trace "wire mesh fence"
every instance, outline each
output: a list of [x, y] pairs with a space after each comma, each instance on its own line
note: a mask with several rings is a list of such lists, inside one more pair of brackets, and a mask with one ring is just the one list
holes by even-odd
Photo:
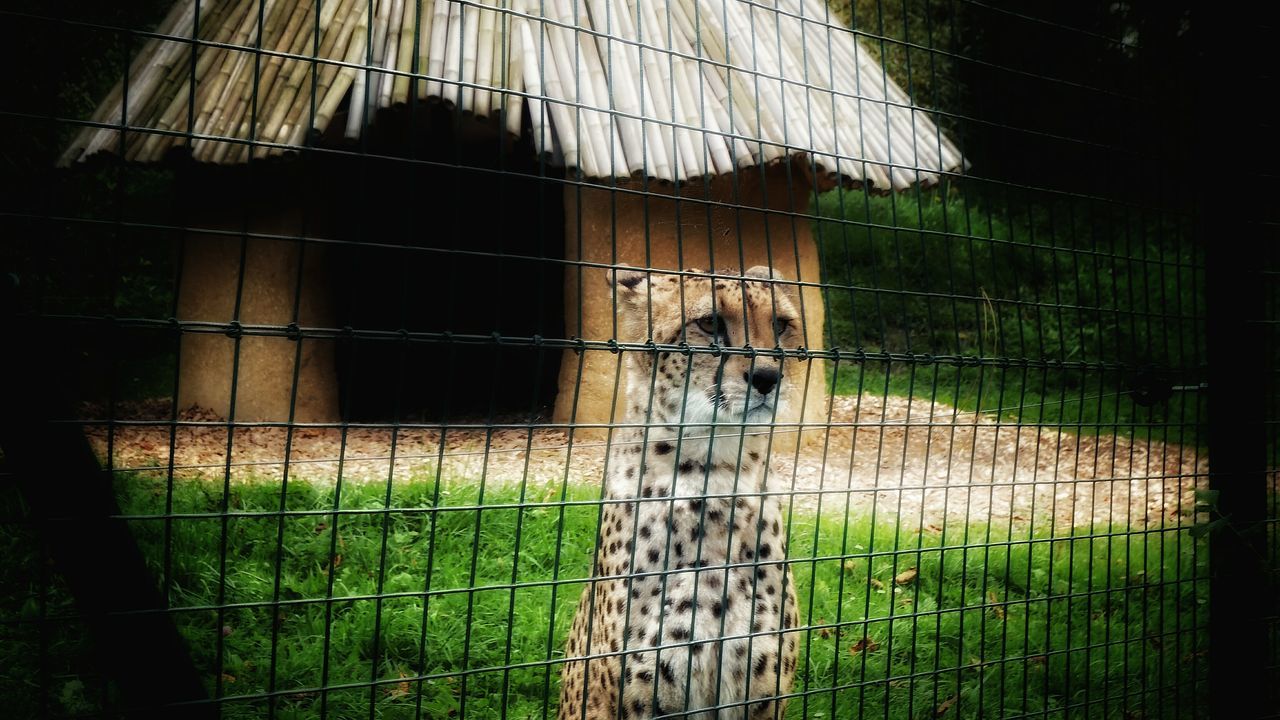
[[[1191, 138], [1198, 20], [1184, 7], [1097, 3], [1028, 8], [976, 2], [628, 2], [185, 0], [90, 7], [19, 3], [3, 12], [7, 41], [32, 61], [0, 112], [15, 146], [4, 155], [17, 186], [3, 204], [11, 347], [3, 441], [0, 696], [17, 716], [418, 717], [1206, 717], [1237, 656], [1257, 659], [1254, 677], [1275, 678], [1274, 630], [1246, 623], [1273, 615], [1274, 254], [1230, 261], [1206, 234], [1206, 197], [1174, 179]], [[1230, 431], [1206, 404], [1260, 390], [1265, 397]], [[1232, 372], [1211, 354], [1245, 333], [1264, 350]], [[1254, 628], [1256, 655], [1233, 655], [1241, 627]], [[1251, 606], [1234, 601], [1231, 583], [1258, 582]], [[1274, 222], [1242, 227], [1273, 237]]]

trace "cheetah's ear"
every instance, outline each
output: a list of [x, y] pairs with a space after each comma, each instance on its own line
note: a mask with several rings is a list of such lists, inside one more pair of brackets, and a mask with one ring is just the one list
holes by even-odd
[[606, 282], [614, 292], [619, 301], [632, 302], [637, 298], [644, 295], [649, 278], [649, 272], [642, 270], [636, 269], [624, 263], [619, 263], [612, 269], [606, 271]]
[[749, 268], [744, 273], [744, 277], [772, 281], [776, 281], [768, 283], [776, 293], [786, 297], [794, 303], [797, 299], [798, 286], [790, 283], [784, 274], [777, 270], [770, 267], [761, 265]]
[[760, 265], [749, 268], [743, 273], [745, 277], [769, 280], [781, 280], [786, 281], [787, 279], [782, 273], [768, 266]]

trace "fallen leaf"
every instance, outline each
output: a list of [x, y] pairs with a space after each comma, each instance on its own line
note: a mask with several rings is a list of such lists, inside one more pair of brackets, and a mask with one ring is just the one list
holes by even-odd
[[875, 578], [871, 578], [869, 582], [872, 587], [878, 590], [883, 590], [885, 586], [881, 581]]
[[849, 573], [854, 573], [857, 569], [858, 566], [855, 560], [850, 559], [846, 559], [842, 565], [844, 572]]
[[[386, 690], [387, 696], [394, 698], [405, 697], [411, 693], [410, 682], [404, 681], [388, 687]], [[399, 672], [397, 677], [404, 678], [409, 677], [405, 672]]]
[[912, 567], [900, 573], [894, 577], [894, 582], [898, 585], [905, 585], [914, 581], [918, 576], [918, 568]]
[[852, 654], [856, 654], [860, 652], [873, 652], [879, 648], [878, 643], [868, 637], [865, 637], [860, 640], [849, 648]]
[[958, 695], [953, 695], [935, 708], [935, 717], [940, 717], [946, 713], [958, 700]]
[[990, 605], [991, 603], [993, 612], [997, 618], [1004, 620], [1006, 616], [1005, 610], [1002, 606], [998, 604], [998, 599], [993, 591], [988, 590], [987, 598]]

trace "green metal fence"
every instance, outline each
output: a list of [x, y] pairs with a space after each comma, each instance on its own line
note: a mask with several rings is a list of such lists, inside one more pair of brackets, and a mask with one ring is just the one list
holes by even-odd
[[[1066, 7], [970, 2], [832, 3], [812, 18], [805, 3], [580, 3], [596, 24], [554, 20], [574, 3], [201, 2], [182, 15], [165, 1], [89, 8], [23, 2], [1, 11], [7, 44], [27, 58], [0, 110], [14, 145], [3, 152], [14, 190], [3, 199], [7, 394], [0, 446], [0, 697], [14, 717], [711, 717], [1217, 717], [1238, 703], [1243, 717], [1275, 717], [1274, 557], [1275, 251], [1242, 258], [1235, 237], [1274, 238], [1275, 220], [1227, 190], [1187, 186], [1188, 147], [1203, 157], [1206, 81], [1197, 81], [1203, 39], [1231, 37], [1187, 8], [1090, 2]], [[879, 112], [857, 149], [816, 150], [822, 113], [790, 102], [788, 80], [761, 65], [770, 48], [808, 68], [816, 37], [834, 76], [840, 38], [870, 53], [880, 86], [822, 96]], [[547, 40], [520, 57], [547, 63], [559, 33], [589, 44], [552, 59], [603, 57], [605, 95], [557, 100], [543, 73], [540, 87], [458, 80], [483, 32], [498, 54], [522, 22]], [[663, 180], [645, 139], [639, 171], [591, 174], [566, 146], [566, 117], [585, 138], [596, 115], [623, 135], [630, 120], [679, 153], [687, 139], [704, 171]], [[653, 107], [625, 108], [624, 53], [662, 56], [674, 103], [684, 73], [726, 74], [725, 116], [655, 120]], [[779, 21], [773, 38], [747, 27], [749, 57], [711, 58], [714, 4]], [[431, 27], [459, 17], [457, 67], [431, 65]], [[674, 52], [643, 31], [648, 14], [709, 42]], [[877, 126], [892, 149], [904, 117], [912, 148], [867, 164]], [[375, 50], [398, 36], [415, 59], [379, 66]], [[755, 121], [733, 120], [734, 92], [754, 92]], [[746, 148], [725, 173], [710, 158], [718, 146]], [[761, 113], [773, 110], [786, 137], [765, 139]], [[211, 86], [204, 55], [231, 80]], [[235, 12], [245, 36], [215, 29]], [[365, 32], [347, 58], [325, 54]], [[761, 98], [773, 82], [784, 101], [771, 109]], [[324, 100], [349, 69], [351, 89]]]

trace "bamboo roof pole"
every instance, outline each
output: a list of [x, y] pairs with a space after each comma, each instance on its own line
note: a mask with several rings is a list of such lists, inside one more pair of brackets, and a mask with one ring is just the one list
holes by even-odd
[[[314, 88], [308, 87], [305, 93], [300, 88], [297, 96], [299, 100], [289, 112], [277, 133], [280, 141], [293, 146], [300, 146], [306, 139], [308, 131], [312, 128], [327, 128], [341, 98], [331, 99], [329, 95], [338, 77], [345, 71], [348, 83], [341, 86], [344, 96], [355, 73], [354, 68], [327, 62], [317, 63], [315, 68]], [[320, 56], [326, 58], [337, 58], [340, 62], [353, 63], [359, 60], [353, 54], [355, 29], [367, 14], [367, 0], [343, 0], [343, 5], [336, 14], [323, 43], [329, 47]], [[314, 101], [314, 114], [311, 108]]]
[[[752, 77], [752, 97], [755, 103], [755, 109], [760, 115], [766, 133], [763, 137], [768, 139], [762, 145], [760, 163], [765, 164], [785, 157], [790, 151], [780, 144], [787, 134], [781, 115], [783, 104], [781, 97], [782, 89], [774, 84], [779, 82], [768, 77], [781, 74], [776, 59], [767, 52], [768, 44], [760, 42], [761, 33], [757, 33], [750, 7], [727, 14], [734, 31], [745, 37], [753, 37], [753, 56], [744, 59], [751, 63], [749, 71]], [[766, 54], [761, 58], [760, 47], [766, 48]]]
[[667, 178], [674, 177], [678, 169], [677, 149], [670, 127], [664, 123], [671, 121], [671, 114], [666, 87], [663, 83], [660, 66], [665, 54], [645, 48], [645, 44], [654, 44], [651, 22], [644, 3], [636, 3], [637, 14], [630, 39], [640, 43], [639, 50], [643, 81], [640, 86], [643, 115], [646, 119], [645, 128], [648, 141], [653, 148], [653, 157], [655, 164], [650, 172], [652, 177]]
[[[192, 80], [193, 69], [190, 62], [191, 50], [190, 47], [183, 56], [183, 62], [174, 62], [163, 80], [149, 96], [133, 122], [133, 127], [140, 128], [141, 132], [131, 133], [126, 141], [123, 156], [129, 160], [137, 160], [139, 152], [151, 134], [146, 130], [154, 127], [176, 94], [182, 93], [184, 105], [189, 94]], [[199, 66], [196, 69], [195, 82], [200, 82], [201, 78]], [[203, 54], [218, 53], [221, 49], [213, 48]], [[212, 13], [209, 18], [212, 23], [217, 23], [217, 19]], [[153, 48], [160, 42], [152, 41], [147, 44]]]
[[326, 39], [331, 52], [333, 38], [325, 38], [340, 0], [320, 1], [320, 15], [316, 16], [316, 0], [305, 0], [299, 30], [295, 32], [288, 53], [264, 103], [259, 104], [258, 118], [253, 137], [257, 142], [266, 143], [246, 150], [243, 156], [246, 160], [251, 152], [256, 159], [283, 153], [286, 149], [276, 146], [280, 141], [280, 129], [293, 109], [309, 105], [310, 93], [302, 95], [301, 88], [305, 78], [310, 77], [313, 66], [312, 56], [318, 45], [324, 48]]
[[442, 84], [440, 79], [444, 73], [445, 54], [450, 30], [449, 25], [452, 9], [452, 4], [443, 0], [434, 0], [431, 38], [428, 47], [428, 60], [426, 73], [430, 76], [425, 86], [424, 97], [442, 97]]
[[703, 54], [695, 35], [685, 35], [677, 15], [678, 0], [664, 0], [664, 22], [669, 28], [671, 48], [676, 53], [672, 59], [672, 73], [675, 92], [679, 105], [675, 110], [678, 121], [690, 128], [682, 130], [688, 136], [693, 155], [694, 164], [691, 168], [690, 176], [698, 179], [714, 172], [714, 157], [713, 146], [724, 143], [715, 117], [706, 105], [707, 99], [699, 70], [701, 63], [695, 59]]
[[836, 126], [842, 138], [847, 138], [842, 153], [837, 157], [834, 170], [839, 175], [854, 178], [868, 186], [878, 182], [873, 176], [873, 168], [865, 161], [867, 130], [863, 121], [866, 102], [861, 93], [861, 72], [857, 61], [846, 62], [838, 59], [841, 48], [838, 44], [845, 38], [851, 43], [854, 56], [861, 56], [861, 46], [850, 36], [836, 35], [829, 46], [833, 57], [837, 59], [832, 65], [838, 70], [835, 88], [847, 94], [835, 98]]
[[371, 4], [367, 4], [355, 30], [363, 35], [360, 57], [355, 61], [362, 67], [355, 70], [348, 107], [347, 123], [343, 135], [349, 139], [358, 138], [361, 134], [368, 102], [366, 97], [370, 80], [370, 67], [374, 61], [370, 59], [376, 56], [375, 32], [374, 27], [377, 23], [377, 9], [376, 0], [370, 0]]
[[589, 8], [598, 29], [602, 18], [609, 31], [609, 37], [597, 40], [605, 47], [599, 54], [610, 60], [612, 76], [611, 89], [614, 107], [631, 116], [614, 118], [620, 128], [623, 145], [628, 161], [628, 175], [639, 176], [646, 171], [654, 175], [662, 173], [656, 169], [668, 163], [661, 139], [661, 127], [645, 120], [652, 115], [652, 104], [646, 101], [647, 86], [644, 61], [638, 39], [636, 9], [625, 0], [592, 0]]
[[[188, 110], [188, 131], [195, 117], [190, 115], [190, 105], [186, 102], [191, 90], [189, 86], [193, 81], [199, 83], [208, 62], [202, 63], [206, 55], [219, 53], [219, 48], [210, 48], [198, 53], [199, 45], [192, 43], [180, 53], [179, 60], [172, 63], [164, 78], [150, 94], [133, 123], [133, 127], [144, 128], [143, 132], [134, 133], [128, 138], [123, 155], [126, 159], [135, 160], [150, 134], [144, 130], [153, 127], [167, 108], [171, 99], [184, 89], [183, 104]], [[234, 3], [221, 3], [203, 18], [200, 42], [205, 41], [223, 25], [227, 14], [232, 11]], [[161, 42], [153, 39], [146, 44], [154, 49]], [[197, 60], [193, 69], [191, 60], [194, 56]]]
[[465, 20], [460, 3], [449, 2], [448, 34], [443, 56], [444, 61], [440, 97], [447, 106], [456, 107], [461, 100], [460, 88], [457, 83], [461, 75], [462, 58], [466, 50], [462, 46], [466, 36]]
[[[727, 173], [733, 171], [733, 140], [725, 135], [732, 132], [730, 119], [723, 104], [724, 96], [716, 91], [712, 80], [705, 71], [714, 67], [706, 62], [688, 61], [686, 65], [686, 80], [699, 104], [701, 123], [705, 130], [703, 134], [708, 153], [709, 170], [719, 173]], [[671, 5], [673, 19], [678, 26], [678, 32], [674, 33], [678, 39], [676, 49], [680, 51], [700, 58], [709, 56], [708, 49], [703, 45], [693, 46], [699, 37], [698, 29], [687, 16], [688, 0], [678, 0]]]
[[[267, 126], [277, 107], [283, 109], [288, 107], [285, 101], [286, 85], [294, 62], [305, 68], [305, 62], [294, 59], [305, 53], [306, 45], [312, 41], [313, 33], [302, 31], [314, 27], [316, 3], [312, 0], [299, 0], [291, 9], [284, 27], [275, 43], [275, 50], [283, 55], [270, 55], [258, 83], [256, 105], [250, 104], [254, 117], [243, 119], [236, 135], [256, 142], [273, 140], [274, 132], [267, 134]], [[268, 152], [265, 146], [244, 145], [234, 154], [241, 163], [248, 159], [251, 153], [261, 158]]]
[[559, 28], [543, 21], [541, 31], [547, 49], [544, 58], [545, 75], [544, 80], [553, 130], [553, 140], [558, 143], [567, 167], [578, 167], [590, 176], [598, 176], [593, 157], [585, 157], [581, 151], [584, 136], [580, 134], [580, 119], [577, 108], [571, 108], [562, 101], [558, 102], [550, 98], [567, 99], [572, 102], [577, 102], [577, 92], [570, 96], [570, 88], [574, 88], [576, 79], [568, 51], [566, 39], [558, 32]]
[[631, 116], [617, 118], [629, 164], [629, 174], [635, 176], [657, 166], [661, 145], [654, 145], [654, 137], [660, 134], [659, 129], [644, 121], [645, 113], [643, 71], [643, 61], [639, 47], [633, 44], [638, 37], [634, 24], [634, 18], [623, 0], [593, 0], [602, 7], [601, 12], [592, 14], [598, 17], [606, 17], [611, 31], [610, 36], [599, 41], [607, 46], [604, 55], [611, 60], [613, 72], [613, 97], [617, 108]]
[[[593, 37], [579, 34], [580, 40], [577, 44], [582, 57], [583, 67], [589, 68], [589, 80], [596, 108], [614, 109], [613, 94], [606, 71], [605, 61], [599, 54], [597, 45]], [[625, 176], [631, 172], [626, 151], [623, 145], [619, 127], [614, 114], [598, 110], [594, 115], [601, 131], [603, 143], [601, 147], [602, 163], [608, 165], [611, 176]], [[590, 12], [584, 0], [575, 0], [575, 12], [580, 23], [591, 25]]]
[[[237, 89], [237, 82], [246, 62], [248, 53], [241, 50], [228, 50], [214, 78], [217, 88], [217, 93], [212, 92], [204, 98], [203, 120], [199, 132], [204, 135], [215, 137], [196, 138], [192, 144], [192, 154], [198, 160], [205, 160], [209, 158], [212, 145], [218, 141], [214, 138], [220, 134], [224, 114], [230, 110], [232, 93]], [[143, 152], [149, 156], [156, 157], [164, 149], [162, 145], [164, 137], [149, 138]], [[168, 124], [168, 113], [157, 126], [164, 126]], [[171, 110], [176, 113], [181, 109], [176, 107]]]
[[[902, 108], [892, 105], [889, 100], [883, 100], [883, 115], [884, 129], [888, 154], [885, 156], [894, 180], [894, 189], [908, 188], [915, 180], [914, 168], [918, 167], [918, 159], [915, 152], [917, 141], [907, 116], [902, 112]], [[884, 83], [892, 82], [884, 75]]]
[[[518, 92], [524, 89], [524, 58], [522, 34], [517, 30], [514, 16], [505, 14], [503, 27], [507, 56], [504, 86], [510, 90]], [[502, 94], [503, 111], [507, 132], [514, 137], [520, 137], [522, 127], [523, 95], [513, 93]], [[511, 9], [506, 0], [503, 0], [504, 7]]]
[[[238, 84], [247, 61], [251, 56], [250, 44], [257, 38], [259, 12], [264, 14], [275, 6], [274, 0], [267, 0], [269, 7], [250, 0], [245, 12], [226, 41], [228, 45], [236, 46], [225, 54], [213, 79], [214, 86], [203, 100], [202, 119], [197, 120], [198, 133], [214, 136], [220, 136], [225, 125], [225, 115], [231, 110], [232, 99], [239, 91]], [[217, 141], [209, 138], [195, 140], [192, 145], [193, 156], [199, 160], [209, 159], [212, 153], [211, 146]], [[161, 137], [150, 138], [143, 154], [154, 157], [164, 150]], [[167, 112], [163, 124], [171, 122]], [[170, 112], [177, 112], [179, 107], [171, 107]], [[260, 8], [258, 12], [252, 11], [255, 6]]]
[[[210, 42], [219, 42], [219, 37], [230, 35], [227, 27], [237, 13], [243, 12], [236, 0], [229, 3], [219, 3], [217, 8], [211, 11], [208, 17], [201, 20], [201, 36], [182, 52], [182, 61], [176, 62], [147, 102], [147, 108], [141, 110], [135, 123], [137, 127], [149, 127], [161, 117], [181, 85], [191, 85], [193, 75], [198, 86], [210, 62], [206, 55], [215, 55], [224, 51], [221, 47], [204, 46]], [[153, 39], [147, 45], [153, 47], [161, 44]], [[192, 67], [192, 58], [195, 58], [195, 67]]]
[[[124, 94], [124, 77], [113, 86], [108, 94], [89, 117], [89, 122], [100, 123], [110, 122], [111, 117], [121, 115], [121, 106]], [[184, 16], [192, 17], [194, 26], [195, 0], [184, 0], [173, 4], [168, 13], [157, 26], [155, 32], [162, 35], [176, 35]], [[78, 130], [72, 141], [60, 156], [57, 165], [65, 166], [79, 159], [95, 135], [103, 129], [86, 125]], [[145, 68], [149, 67], [160, 49], [160, 42], [147, 41], [135, 56], [127, 69], [127, 77], [134, 78], [140, 75]], [[206, 4], [204, 8], [207, 12], [209, 8]]]
[[[489, 19], [488, 39], [480, 43], [489, 42], [489, 56], [480, 55], [480, 64], [476, 68], [476, 83], [482, 87], [476, 87], [476, 114], [499, 122], [502, 111], [502, 88], [507, 87], [503, 72], [507, 67], [506, 46], [503, 41], [503, 23], [506, 22], [507, 14], [502, 12], [500, 0], [488, 0], [488, 4], [492, 10], [484, 10]], [[481, 22], [480, 35], [485, 36], [485, 26]]]
[[[548, 108], [552, 119], [553, 141], [559, 146], [567, 167], [578, 168], [591, 177], [597, 175], [593, 157], [584, 157], [583, 148], [589, 145], [589, 136], [584, 131], [585, 125], [580, 108], [569, 105], [580, 101], [574, 57], [569, 50], [574, 38], [565, 36], [566, 31], [559, 26], [545, 21], [540, 24], [545, 43], [548, 71], [544, 80], [548, 97], [559, 101], [548, 101]], [[560, 16], [554, 13], [553, 3], [551, 19], [562, 20]]]
[[[268, 37], [267, 32], [274, 32], [279, 13], [292, 0], [279, 0], [263, 6], [261, 22], [254, 25], [253, 36], [242, 54], [243, 66], [235, 81], [229, 109], [223, 113], [211, 132], [214, 136], [228, 139], [241, 139], [240, 129], [250, 118], [254, 105], [257, 73], [262, 57], [259, 48], [270, 48], [269, 44], [274, 38]], [[208, 157], [211, 162], [222, 162], [229, 157], [235, 157], [241, 148], [239, 143], [224, 141], [214, 143]]]
[[[853, 61], [847, 66], [854, 71], [852, 91], [856, 99], [852, 106], [853, 112], [859, 123], [856, 149], [857, 153], [856, 166], [864, 183], [881, 188], [890, 187], [890, 180], [882, 164], [866, 159], [870, 157], [887, 157], [887, 148], [883, 145], [878, 123], [882, 116], [877, 110], [877, 102], [874, 95], [874, 83], [864, 81], [869, 68], [865, 65], [867, 54], [856, 41], [844, 49], [852, 51]], [[872, 72], [872, 79], [880, 73]]]
[[388, 49], [390, 42], [392, 16], [396, 0], [375, 0], [375, 15], [373, 27], [373, 50], [369, 64], [370, 69], [366, 77], [364, 120], [365, 127], [373, 123], [376, 110], [379, 106], [382, 85], [385, 75], [376, 71], [386, 67]]
[[[125, 127], [133, 125], [138, 108], [134, 101], [151, 95], [155, 87], [177, 60], [189, 51], [190, 45], [186, 42], [158, 40], [156, 51], [135, 77], [131, 75], [126, 97], [122, 79], [120, 92], [115, 101], [105, 114], [103, 122], [110, 122], [117, 117]], [[194, 0], [186, 0], [184, 9], [178, 13], [174, 22], [168, 33], [174, 37], [190, 36], [195, 25], [195, 9]], [[83, 155], [91, 155], [105, 148], [116, 140], [119, 131], [113, 129], [106, 132], [97, 132], [87, 144]], [[210, 6], [201, 6], [201, 19], [207, 15]]]
[[[692, 127], [706, 127], [708, 123], [714, 123], [714, 119], [701, 117], [701, 107], [695, 90], [690, 87], [688, 75], [690, 62], [686, 58], [673, 56], [672, 78], [676, 102], [673, 114], [676, 122]], [[686, 160], [689, 178], [699, 178], [708, 174], [709, 149], [708, 145], [713, 136], [708, 136], [705, 131], [692, 131], [678, 127], [678, 131], [687, 139], [689, 156]]]
[[[402, 26], [405, 6], [413, 3], [405, 0], [394, 0], [390, 4], [382, 59], [379, 65], [385, 70], [397, 71], [399, 64]], [[392, 101], [392, 94], [398, 76], [393, 72], [381, 74], [376, 86], [378, 90], [374, 106], [370, 109], [372, 118], [377, 109], [389, 107]]]
[[[548, 134], [550, 156], [548, 161], [550, 165], [557, 167], [568, 167], [565, 162], [565, 157], [558, 133], [554, 129], [554, 120], [549, 120], [549, 126], [551, 129]], [[548, 103], [549, 108], [552, 103]]]
[[604, 32], [588, 41], [593, 46], [594, 60], [599, 68], [597, 83], [603, 82], [610, 109], [621, 113], [611, 115], [611, 133], [614, 137], [616, 157], [621, 159], [628, 175], [632, 175], [643, 169], [644, 164], [640, 122], [626, 114], [637, 115], [640, 109], [633, 82], [635, 76], [630, 68], [629, 56], [625, 51], [617, 52], [614, 47], [615, 41], [611, 36], [618, 31], [618, 20], [613, 9], [614, 4], [608, 0], [586, 0], [586, 11], [591, 20], [592, 27]]
[[773, 92], [776, 104], [771, 108], [782, 126], [783, 135], [778, 139], [785, 144], [784, 155], [788, 156], [797, 149], [801, 150], [813, 148], [812, 119], [809, 114], [807, 104], [808, 95], [805, 86], [793, 80], [805, 76], [803, 58], [798, 55], [799, 46], [792, 47], [783, 31], [783, 19], [774, 13], [776, 24], [764, 26], [766, 30], [761, 46], [765, 49], [765, 73], [770, 76], [765, 83]]
[[727, 66], [726, 81], [734, 100], [735, 109], [746, 122], [745, 133], [753, 139], [747, 144], [751, 151], [750, 164], [762, 164], [777, 157], [778, 148], [767, 139], [783, 136], [781, 130], [757, 91], [757, 74], [739, 61], [728, 38], [732, 36], [750, 36], [750, 29], [743, 30], [738, 24], [736, 10], [730, 11], [726, 5], [723, 17], [710, 13], [701, 16], [709, 29], [702, 34], [704, 41], [717, 44]]
[[645, 53], [647, 59], [646, 72], [658, 119], [663, 123], [657, 127], [666, 144], [673, 180], [685, 180], [692, 164], [692, 142], [685, 131], [675, 125], [677, 105], [671, 73], [672, 56], [668, 44], [668, 34], [666, 24], [660, 21], [653, 3], [638, 3], [641, 22], [639, 26], [645, 44], [658, 48]]
[[734, 136], [726, 139], [731, 166], [748, 165], [754, 163], [754, 156], [749, 144], [737, 136], [751, 134], [751, 122], [741, 112], [742, 104], [740, 98], [734, 102], [736, 96], [732, 96], [722, 67], [728, 60], [723, 43], [719, 42], [720, 36], [706, 28], [701, 21], [700, 8], [693, 0], [681, 0], [674, 5], [676, 19], [683, 24], [687, 37], [699, 39], [701, 53], [713, 63], [704, 63], [701, 74], [709, 95], [714, 98], [713, 111], [722, 130]]
[[479, 42], [479, 29], [482, 11], [478, 8], [464, 5], [461, 10], [464, 25], [463, 50], [459, 71], [458, 106], [465, 113], [474, 112], [475, 88], [476, 75], [478, 60], [482, 47]]
[[[418, 37], [416, 75], [423, 76], [427, 74], [430, 60], [430, 50], [434, 32], [435, 10], [439, 3], [435, 0], [419, 0], [419, 24]], [[410, 82], [410, 90], [419, 99], [426, 99], [427, 81], [421, 77], [416, 77], [414, 81]]]
[[[312, 102], [311, 85], [305, 81], [310, 77], [317, 79], [317, 92], [314, 101], [318, 103], [320, 99], [318, 85], [319, 69], [314, 58], [329, 58], [335, 55], [335, 46], [340, 33], [332, 24], [339, 11], [349, 11], [354, 0], [328, 0], [323, 2], [320, 15], [317, 19], [319, 37], [313, 32], [305, 33], [305, 40], [313, 49], [312, 59], [294, 61], [287, 76], [284, 80], [278, 100], [270, 108], [271, 112], [264, 123], [262, 137], [267, 141], [279, 144], [286, 143], [291, 133], [291, 124], [296, 123], [304, 111], [310, 112]], [[302, 92], [305, 82], [308, 92]], [[262, 157], [266, 150], [255, 156]]]
[[[861, 124], [856, 101], [842, 93], [856, 93], [856, 80], [844, 64], [835, 62], [835, 51], [832, 45], [831, 28], [825, 24], [830, 17], [824, 13], [819, 20], [813, 17], [814, 7], [810, 4], [791, 8], [796, 12], [809, 14], [797, 21], [799, 37], [813, 62], [808, 63], [809, 77], [817, 76], [823, 89], [820, 93], [811, 89], [812, 107], [821, 110], [816, 122], [831, 129], [830, 142], [820, 149], [831, 155], [815, 157], [815, 164], [823, 174], [823, 181], [839, 184], [844, 177], [856, 180], [863, 180], [861, 173], [846, 157], [858, 150], [857, 138]], [[825, 5], [818, 9], [825, 12]]]
[[862, 125], [855, 101], [843, 94], [856, 92], [855, 79], [832, 60], [832, 50], [823, 31], [824, 27], [807, 17], [803, 19], [780, 18], [784, 39], [783, 48], [791, 57], [791, 64], [804, 69], [799, 77], [807, 79], [807, 87], [799, 88], [801, 107], [808, 108], [809, 137], [807, 146], [813, 149], [815, 165], [822, 181], [829, 183], [841, 183], [843, 177], [862, 181], [862, 174], [846, 160], [848, 155], [858, 152], [858, 132]]
[[[218, 72], [231, 53], [228, 49], [221, 47], [212, 47], [197, 55], [194, 71], [194, 84], [189, 77], [175, 85], [176, 91], [162, 109], [158, 109], [150, 122], [151, 127], [177, 127], [183, 118], [188, 118], [186, 130], [194, 135], [201, 133], [210, 110], [207, 106], [207, 96], [212, 92], [220, 92]], [[249, 11], [251, 0], [240, 0], [220, 24], [214, 27], [213, 42], [225, 44], [230, 41], [243, 18]], [[154, 132], [141, 139], [136, 148], [131, 147], [127, 157], [147, 161], [159, 159], [162, 137]], [[196, 98], [190, 98], [194, 91]]]
[[[486, 117], [490, 115], [491, 91], [493, 84], [493, 72], [497, 50], [495, 43], [496, 27], [498, 18], [494, 10], [484, 9], [480, 11], [477, 45], [478, 49], [474, 81], [478, 87], [474, 89], [472, 110], [479, 117]], [[484, 5], [493, 6], [493, 0], [482, 0]]]
[[699, 132], [688, 128], [701, 126], [695, 99], [684, 76], [686, 59], [678, 55], [680, 34], [671, 16], [670, 4], [664, 0], [652, 7], [663, 40], [668, 50], [667, 62], [661, 64], [670, 93], [671, 119], [680, 155], [682, 172], [677, 172], [677, 179], [684, 180], [705, 175], [704, 139]]
[[521, 67], [528, 95], [526, 100], [530, 115], [532, 135], [538, 154], [547, 154], [551, 152], [550, 124], [546, 109], [543, 104], [544, 91], [541, 79], [542, 71], [538, 62], [538, 46], [534, 39], [531, 21], [522, 16], [515, 16], [513, 20], [513, 28], [520, 34], [519, 44], [522, 58]]
[[398, 74], [394, 77], [388, 105], [402, 105], [408, 102], [412, 82], [411, 73], [419, 72], [415, 43], [415, 32], [421, 32], [422, 28], [421, 7], [422, 3], [418, 0], [405, 0], [402, 11], [396, 69]]
[[[858, 78], [856, 92], [881, 106], [881, 116], [876, 119], [876, 127], [884, 129], [886, 136], [883, 142], [877, 140], [874, 144], [883, 149], [885, 158], [900, 165], [901, 156], [892, 159], [888, 156], [890, 145], [903, 152], [912, 147], [911, 138], [917, 137], [917, 133], [932, 136], [935, 132], [926, 127], [916, 128], [913, 119], [910, 129], [895, 119], [892, 106], [886, 104], [886, 100], [902, 105], [910, 105], [910, 100], [904, 91], [886, 75], [883, 66], [859, 51], [859, 45], [852, 33], [841, 32], [833, 39], [832, 46], [841, 68], [850, 67], [854, 68]], [[896, 179], [895, 185], [901, 187], [914, 181], [914, 169], [898, 167], [889, 169]], [[863, 76], [880, 78], [881, 82], [860, 82]], [[816, 8], [809, 3], [808, 12], [815, 12]], [[944, 169], [940, 158], [937, 165], [938, 169]]]
[[[360, 71], [350, 65], [338, 66], [330, 66], [333, 72], [316, 110], [314, 128], [325, 128], [333, 118], [342, 100], [353, 85]], [[346, 53], [343, 58], [345, 63], [359, 63], [366, 53], [367, 30], [364, 28], [367, 24], [367, 1], [358, 3], [354, 12], [355, 22], [344, 22], [341, 32], [348, 37], [345, 41], [340, 40], [334, 47], [346, 46]], [[310, 129], [306, 123], [296, 122], [290, 141], [291, 145], [300, 145]], [[326, 82], [322, 74], [322, 88]]]
[[[211, 47], [197, 56], [195, 67], [195, 88], [188, 82], [182, 82], [177, 96], [171, 99], [163, 110], [158, 113], [157, 120], [188, 110], [188, 95], [195, 91], [193, 122], [190, 129], [192, 133], [198, 134], [203, 132], [213, 107], [207, 98], [221, 94], [227, 77], [223, 70], [228, 74], [231, 66], [228, 59], [232, 56], [232, 51], [224, 47]], [[220, 24], [216, 26], [210, 40], [219, 45], [229, 45], [235, 38], [235, 34], [250, 13], [254, 0], [239, 0]]]
[[[884, 104], [884, 116], [887, 137], [886, 144], [891, 154], [886, 157], [891, 164], [890, 171], [894, 179], [894, 187], [899, 189], [907, 187], [917, 180], [931, 181], [937, 176], [928, 172], [931, 165], [940, 169], [936, 163], [920, 156], [921, 143], [920, 138], [932, 134], [926, 128], [917, 126], [910, 105], [909, 97], [887, 75], [882, 64], [879, 68], [881, 83], [876, 84], [875, 92]], [[926, 174], [917, 179], [917, 169]]]
[[[585, 142], [580, 141], [583, 151], [590, 154], [596, 177], [614, 176], [613, 159], [625, 160], [607, 115], [601, 111], [587, 108], [602, 108], [608, 106], [608, 91], [598, 57], [594, 55], [594, 45], [577, 30], [559, 27], [569, 59], [567, 82], [571, 82], [574, 89], [573, 97], [582, 107], [574, 108], [574, 113], [580, 125], [579, 134], [585, 133]], [[575, 0], [554, 0], [561, 21], [569, 24], [586, 23], [585, 9]]]

